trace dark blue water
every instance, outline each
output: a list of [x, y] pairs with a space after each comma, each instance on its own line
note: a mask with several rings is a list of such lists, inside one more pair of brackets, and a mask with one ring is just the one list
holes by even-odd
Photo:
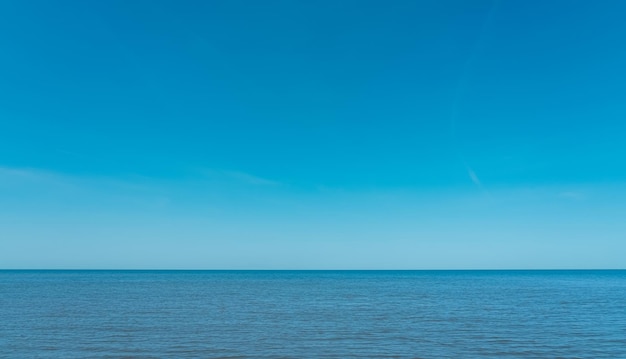
[[626, 358], [626, 271], [310, 271], [0, 271], [0, 357], [15, 358], [348, 358]]

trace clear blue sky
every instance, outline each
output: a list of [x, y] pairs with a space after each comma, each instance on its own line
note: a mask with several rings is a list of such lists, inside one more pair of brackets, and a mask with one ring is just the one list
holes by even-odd
[[0, 6], [0, 268], [364, 268], [626, 268], [626, 1], [447, 1], [30, 1], [4, 0]]

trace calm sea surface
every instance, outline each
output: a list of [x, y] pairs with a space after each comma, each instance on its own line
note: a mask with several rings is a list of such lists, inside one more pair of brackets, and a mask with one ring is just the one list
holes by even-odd
[[390, 358], [626, 358], [626, 271], [0, 271], [0, 358]]

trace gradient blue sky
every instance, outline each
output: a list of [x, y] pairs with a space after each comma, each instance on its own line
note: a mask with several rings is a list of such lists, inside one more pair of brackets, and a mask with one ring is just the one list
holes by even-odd
[[295, 269], [626, 268], [626, 1], [438, 1], [6, 1], [0, 2], [0, 268], [190, 268]]

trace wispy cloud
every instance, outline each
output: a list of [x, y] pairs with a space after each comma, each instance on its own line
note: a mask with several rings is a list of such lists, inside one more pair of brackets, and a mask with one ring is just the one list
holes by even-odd
[[131, 191], [154, 189], [156, 185], [149, 185], [156, 182], [151, 179], [134, 176], [129, 176], [126, 178], [121, 178], [102, 176], [95, 176], [74, 174], [37, 168], [0, 166], [0, 183], [42, 186], [69, 187], [87, 189], [91, 188], [108, 189], [119, 189]]
[[0, 166], [0, 176], [6, 176], [27, 177], [32, 177], [33, 175], [33, 171], [27, 169], [17, 168], [12, 168], [8, 167]]
[[[73, 183], [87, 185], [94, 184], [131, 188], [143, 187], [149, 184], [157, 186], [167, 184], [167, 180], [156, 178], [137, 175], [130, 175], [118, 177], [78, 175], [35, 168], [0, 166], [0, 180], [15, 182], [16, 181], [21, 182], [26, 181], [65, 184]], [[255, 186], [277, 186], [283, 183], [255, 175], [242, 171], [206, 169], [202, 169], [198, 175], [223, 181]]]
[[31, 181], [59, 179], [62, 175], [54, 172], [40, 169], [30, 168], [24, 168], [12, 167], [0, 166], [0, 179], [27, 180]]
[[466, 163], [465, 165], [468, 176], [475, 186], [479, 188], [483, 193], [485, 195], [490, 198], [491, 198], [491, 194], [490, 193], [484, 186], [482, 182], [474, 170]]
[[260, 186], [277, 186], [283, 184], [277, 181], [265, 178], [251, 174], [246, 172], [229, 170], [204, 169], [200, 171], [205, 175], [205, 176], [234, 182], [247, 185]]
[[273, 186], [280, 185], [280, 182], [256, 176], [248, 173], [236, 171], [224, 171], [224, 175], [225, 174], [235, 179], [248, 184], [255, 185], [268, 185]]
[[469, 177], [475, 185], [482, 188], [482, 184], [480, 180], [473, 169], [468, 166], [466, 166], [468, 175]]
[[8, 191], [8, 193], [17, 194], [26, 201], [37, 201], [40, 195], [44, 194], [44, 202], [53, 199], [58, 203], [65, 203], [64, 198], [71, 198], [70, 202], [75, 203], [79, 202], [99, 204], [107, 203], [142, 204], [148, 203], [153, 206], [165, 206], [169, 201], [170, 189], [166, 183], [153, 178], [144, 178], [136, 176], [116, 177], [98, 176], [68, 173], [36, 168], [0, 166], [0, 191]]
[[576, 191], [563, 191], [558, 194], [559, 197], [572, 200], [581, 200], [585, 198], [585, 196], [583, 193]]

